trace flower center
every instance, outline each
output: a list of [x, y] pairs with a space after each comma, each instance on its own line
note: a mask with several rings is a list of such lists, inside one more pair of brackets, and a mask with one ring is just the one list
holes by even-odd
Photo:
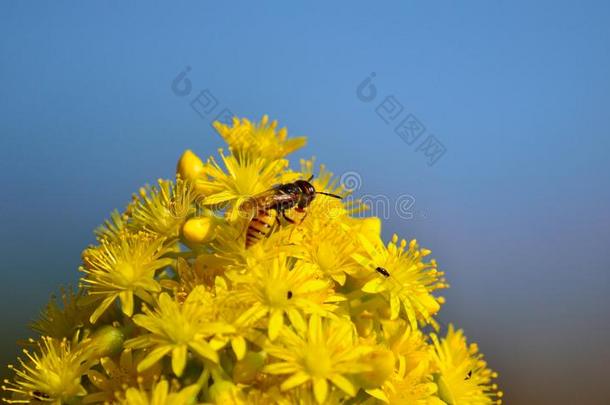
[[321, 270], [325, 272], [328, 272], [333, 269], [336, 260], [335, 259], [336, 257], [334, 253], [334, 249], [330, 246], [322, 244], [317, 250], [317, 258], [318, 264]]
[[270, 283], [265, 287], [266, 295], [269, 306], [273, 307], [280, 308], [284, 307], [287, 303], [290, 289], [286, 283], [278, 282], [274, 283]]
[[332, 365], [330, 357], [328, 352], [325, 347], [317, 345], [312, 345], [310, 344], [306, 352], [304, 359], [305, 367], [310, 375], [317, 377], [326, 377], [331, 371]]

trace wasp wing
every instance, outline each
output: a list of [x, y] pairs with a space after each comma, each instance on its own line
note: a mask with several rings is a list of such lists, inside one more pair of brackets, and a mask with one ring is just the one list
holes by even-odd
[[279, 188], [279, 186], [275, 186], [275, 187], [253, 196], [242, 203], [239, 207], [240, 211], [253, 215], [260, 211], [267, 211], [271, 209], [284, 209], [289, 208], [295, 204], [298, 199], [297, 195], [290, 194], [282, 192]]

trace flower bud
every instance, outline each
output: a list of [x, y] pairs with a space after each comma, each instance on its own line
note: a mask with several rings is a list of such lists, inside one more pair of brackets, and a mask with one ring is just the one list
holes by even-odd
[[191, 218], [185, 222], [182, 228], [182, 233], [186, 241], [193, 244], [199, 244], [211, 241], [215, 237], [216, 223], [216, 219], [209, 217], [198, 217], [196, 218]]
[[197, 179], [204, 170], [204, 165], [201, 159], [194, 153], [190, 150], [186, 150], [182, 155], [179, 160], [177, 166], [177, 173], [184, 179], [193, 181]]
[[89, 347], [92, 349], [92, 353], [94, 357], [105, 357], [114, 355], [120, 352], [123, 347], [124, 335], [122, 331], [117, 328], [108, 325], [102, 327], [94, 332], [90, 337]]
[[258, 372], [263, 367], [265, 362], [265, 358], [262, 353], [252, 352], [248, 352], [242, 360], [237, 361], [234, 367], [233, 372], [233, 379], [236, 383], [240, 383], [247, 384], [251, 382], [255, 379]]

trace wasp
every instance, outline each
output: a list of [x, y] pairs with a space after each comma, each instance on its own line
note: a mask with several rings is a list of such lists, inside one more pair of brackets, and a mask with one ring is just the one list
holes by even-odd
[[246, 233], [245, 244], [247, 248], [268, 236], [281, 225], [280, 220], [280, 216], [290, 223], [295, 225], [295, 221], [286, 215], [286, 211], [293, 208], [298, 212], [302, 213], [306, 213], [306, 209], [314, 199], [317, 194], [320, 194], [339, 199], [343, 199], [339, 195], [318, 191], [317, 192], [311, 182], [313, 175], [307, 180], [298, 180], [292, 183], [279, 184], [266, 191], [252, 197], [245, 202], [240, 207], [240, 211], [247, 213], [250, 219]]

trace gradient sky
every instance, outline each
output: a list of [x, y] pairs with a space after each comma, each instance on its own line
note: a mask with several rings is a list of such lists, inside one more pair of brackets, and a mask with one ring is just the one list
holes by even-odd
[[[2, 349], [0, 363], [7, 364], [17, 354], [16, 339], [28, 336], [26, 326], [60, 284], [77, 283], [80, 251], [93, 240], [92, 231], [115, 208], [122, 208], [139, 186], [173, 174], [177, 158], [187, 147], [206, 157], [223, 144], [209, 125], [221, 108], [253, 119], [267, 113], [296, 135], [309, 135], [309, 144], [297, 157], [315, 156], [338, 174], [355, 171], [362, 181], [358, 194], [385, 195], [394, 203], [401, 194], [414, 197], [413, 218], [407, 220], [393, 213], [383, 225], [386, 238], [396, 232], [431, 248], [452, 285], [441, 317], [465, 328], [468, 337], [477, 341], [494, 369], [499, 370], [507, 404], [610, 404], [607, 366], [610, 361], [610, 248], [610, 113], [610, 4], [602, 1], [483, 1], [466, 2], [433, 1], [359, 2], [230, 2], [181, 2], [161, 7], [147, 2], [1, 2], [0, 7], [0, 222]], [[395, 125], [410, 113], [425, 127], [425, 133], [411, 146], [394, 133]], [[202, 119], [189, 104], [205, 88], [216, 98], [219, 107]], [[447, 151], [432, 167], [418, 145], [432, 133]], [[397, 120], [386, 124], [375, 110], [388, 95], [404, 107]], [[367, 103], [357, 97], [357, 86], [373, 71], [377, 98]], [[188, 65], [191, 94], [182, 97], [172, 91], [172, 80]]]

